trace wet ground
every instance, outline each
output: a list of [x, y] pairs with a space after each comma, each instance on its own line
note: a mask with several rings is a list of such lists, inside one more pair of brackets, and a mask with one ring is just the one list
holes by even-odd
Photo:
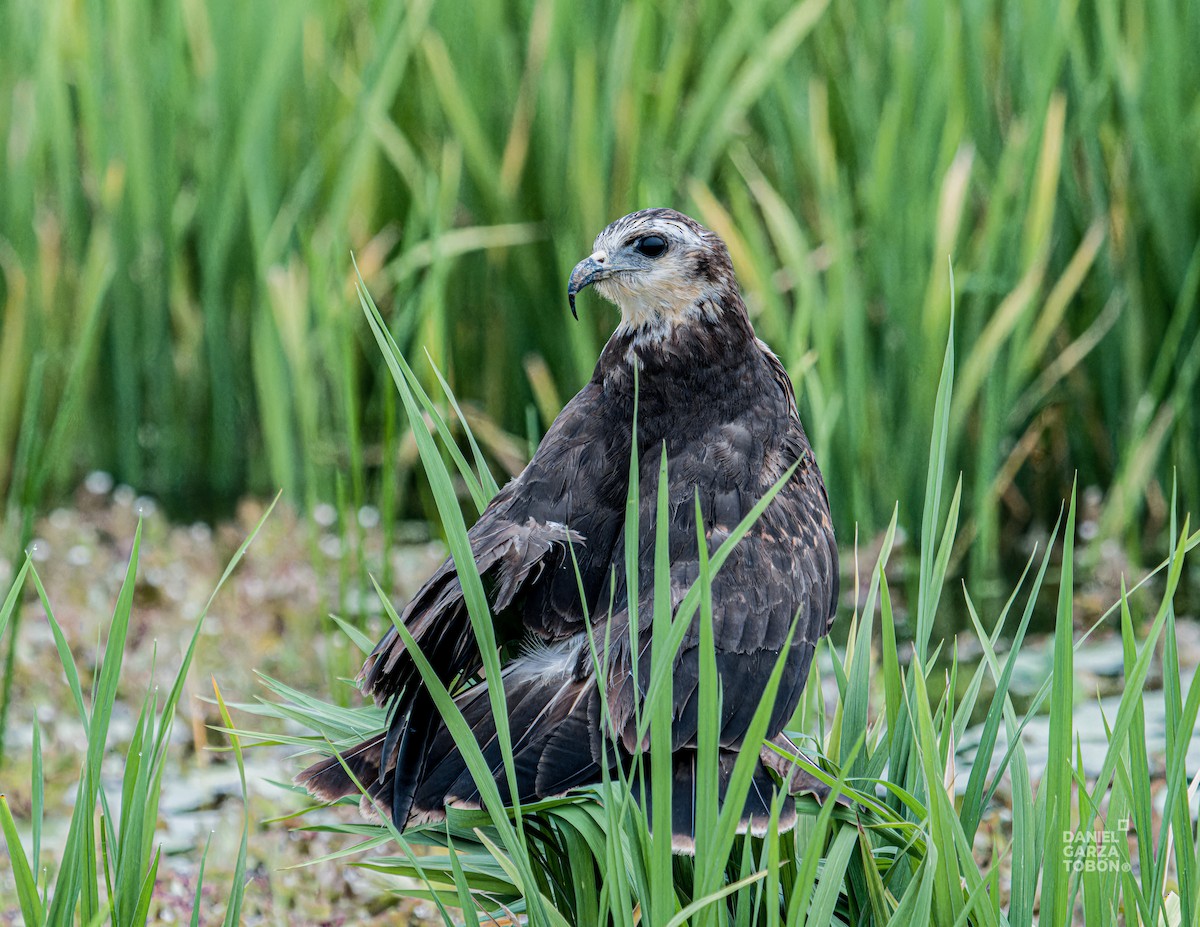
[[[329, 693], [336, 677], [353, 676], [359, 658], [326, 616], [332, 611], [362, 621], [372, 635], [381, 621], [363, 587], [369, 574], [388, 577], [397, 596], [409, 596], [445, 555], [422, 526], [405, 526], [385, 565], [383, 537], [373, 511], [359, 512], [354, 525], [338, 525], [335, 512], [322, 508], [306, 520], [281, 505], [274, 511], [205, 619], [195, 660], [172, 733], [172, 748], [161, 801], [159, 837], [164, 853], [152, 923], [189, 922], [203, 848], [211, 840], [205, 882], [204, 923], [220, 923], [241, 836], [243, 808], [239, 775], [220, 737], [208, 728], [221, 722], [211, 698], [215, 678], [227, 703], [251, 701], [264, 692], [255, 674], [263, 672], [309, 692]], [[55, 614], [71, 646], [85, 693], [98, 666], [98, 655], [127, 566], [139, 514], [144, 524], [132, 621], [109, 738], [111, 745], [128, 743], [143, 698], [149, 686], [170, 687], [198, 617], [230, 558], [266, 510], [264, 502], [244, 502], [233, 521], [218, 527], [169, 524], [152, 501], [94, 475], [76, 495], [73, 507], [57, 510], [38, 523], [31, 553]], [[430, 912], [393, 894], [394, 884], [340, 863], [293, 868], [337, 849], [341, 841], [289, 829], [287, 825], [256, 823], [251, 833], [243, 924], [422, 924]], [[28, 830], [31, 800], [30, 765], [34, 717], [41, 727], [46, 786], [43, 864], [50, 864], [65, 835], [84, 740], [43, 609], [27, 594], [19, 628], [13, 698], [0, 783], [21, 826]], [[251, 820], [261, 822], [295, 806], [295, 800], [270, 782], [288, 780], [305, 762], [280, 747], [246, 751]], [[0, 865], [0, 923], [20, 923], [11, 884], [11, 869]], [[109, 794], [118, 798], [123, 761], [114, 751], [104, 766]], [[7, 591], [13, 564], [0, 560], [0, 587]], [[236, 719], [258, 729], [260, 720], [244, 716]], [[351, 698], [349, 686], [335, 684]]]

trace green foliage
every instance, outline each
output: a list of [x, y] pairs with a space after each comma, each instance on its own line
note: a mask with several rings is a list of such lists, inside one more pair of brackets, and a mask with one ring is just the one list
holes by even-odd
[[[161, 852], [155, 845], [159, 801], [175, 714], [208, 607], [258, 531], [257, 527], [235, 553], [197, 622], [178, 671], [164, 699], [160, 699], [157, 686], [146, 693], [130, 741], [124, 751], [120, 795], [110, 795], [101, 779], [102, 764], [114, 748], [107, 740], [132, 613], [141, 534], [139, 525], [92, 692], [85, 697], [74, 657], [36, 569], [27, 561], [6, 598], [0, 617], [0, 634], [29, 577], [36, 589], [57, 647], [66, 684], [85, 733], [86, 743], [73, 810], [61, 855], [45, 867], [41, 849], [44, 779], [38, 727], [34, 728], [32, 827], [28, 850], [4, 797], [0, 794], [0, 824], [11, 863], [22, 920], [27, 927], [110, 924], [119, 927], [148, 924]], [[227, 906], [225, 924], [238, 924], [245, 871], [249, 821], [248, 815], [233, 879], [234, 885]], [[198, 923], [204, 863], [195, 892], [193, 923]], [[240, 770], [240, 748], [235, 735], [233, 742]]]
[[[638, 206], [669, 203], [697, 215], [728, 240], [756, 323], [796, 381], [842, 529], [883, 526], [898, 495], [904, 521], [919, 512], [926, 464], [919, 444], [948, 327], [945, 259], [959, 269], [961, 378], [946, 434], [948, 471], [963, 471], [963, 530], [984, 566], [995, 569], [1004, 493], [1015, 525], [1058, 503], [1077, 468], [1082, 484], [1112, 488], [1101, 529], [1118, 534], [1136, 525], [1147, 488], [1177, 467], [1183, 498], [1200, 497], [1200, 422], [1193, 399], [1200, 370], [1200, 110], [1190, 53], [1200, 42], [1200, 7], [1184, 0], [1047, 4], [750, 0], [732, 18], [724, 0], [625, 4], [532, 0], [483, 7], [468, 0], [162, 4], [15, 0], [0, 10], [0, 474], [10, 536], [84, 466], [105, 468], [140, 489], [205, 514], [242, 492], [283, 489], [302, 503], [343, 497], [355, 507], [380, 492], [389, 516], [401, 504], [402, 463], [392, 447], [399, 411], [341, 269], [353, 249], [401, 348], [425, 347], [473, 415], [524, 435], [533, 397], [544, 424], [586, 376], [612, 318], [602, 309], [571, 325], [559, 300], [566, 274], [604, 223]], [[532, 355], [528, 390], [512, 377]]]
[[[395, 890], [436, 901], [449, 923], [448, 907], [460, 908], [468, 924], [527, 914], [531, 924], [696, 925], [1017, 924], [1068, 923], [1079, 906], [1093, 925], [1154, 924], [1173, 905], [1190, 924], [1197, 914], [1190, 890], [1198, 871], [1196, 823], [1190, 818], [1184, 757], [1200, 708], [1200, 681], [1179, 692], [1172, 604], [1188, 552], [1200, 543], [1186, 522], [1176, 535], [1160, 609], [1139, 645], [1127, 596], [1120, 600], [1128, 685], [1110, 729], [1102, 773], [1090, 784], [1071, 748], [1074, 738], [1072, 657], [1074, 648], [1070, 562], [1075, 510], [1073, 498], [1064, 528], [1066, 569], [1056, 612], [1053, 670], [1027, 711], [1018, 716], [1010, 692], [1013, 669], [1051, 558], [1051, 548], [1034, 558], [988, 631], [967, 595], [965, 599], [985, 656], [961, 689], [955, 660], [946, 673], [920, 637], [906, 668], [900, 658], [886, 570], [896, 519], [870, 574], [867, 598], [854, 609], [845, 657], [824, 645], [839, 686], [836, 705], [823, 706], [819, 680], [811, 680], [795, 720], [818, 735], [796, 735], [810, 757], [797, 757], [801, 767], [824, 780], [841, 800], [798, 799], [800, 822], [794, 830], [780, 834], [777, 815], [762, 836], [736, 836], [733, 826], [761, 740], [751, 737], [738, 761], [725, 808], [719, 808], [713, 771], [718, 699], [732, 696], [717, 687], [711, 631], [711, 576], [759, 512], [754, 512], [709, 561], [701, 540], [701, 577], [673, 615], [666, 596], [654, 596], [654, 672], [639, 722], [650, 730], [650, 777], [627, 776], [619, 767], [594, 788], [515, 809], [505, 809], [478, 746], [448, 693], [386, 603], [482, 789], [483, 810], [449, 810], [446, 821], [405, 831], [322, 816], [314, 828], [348, 836], [336, 858], [358, 855], [356, 865], [419, 885]], [[669, 756], [670, 664], [681, 625], [701, 621], [701, 752], [695, 856], [673, 856], [668, 828], [670, 789], [654, 774]], [[282, 738], [244, 732], [257, 741], [341, 749], [384, 727], [381, 709], [347, 710], [267, 680], [270, 696], [243, 711], [299, 721], [312, 733]], [[391, 340], [369, 296], [360, 288], [366, 314], [396, 379], [450, 538], [462, 538], [466, 528], [447, 465], [421, 412], [430, 400]], [[941, 521], [948, 416], [934, 418], [920, 584], [924, 608], [932, 609], [945, 581], [945, 561], [955, 541], [957, 493]], [[1142, 712], [1146, 671], [1160, 646], [1166, 655], [1164, 696], [1168, 729], [1167, 810], [1156, 840], [1150, 826], [1152, 811]], [[991, 858], [976, 856], [981, 824], [1003, 780], [1011, 792], [1012, 830], [996, 836]], [[1030, 771], [1020, 734], [1052, 695], [1048, 768]], [[956, 746], [978, 708], [984, 712], [983, 731], [964, 790], [952, 784]], [[934, 399], [935, 409], [951, 409], [955, 349], [949, 345]], [[484, 614], [471, 616], [485, 659], [497, 659]], [[755, 718], [759, 739], [776, 690], [773, 676]], [[654, 797], [654, 820], [642, 813], [633, 793], [648, 785]], [[470, 557], [459, 557], [466, 586], [478, 583]], [[662, 543], [655, 545], [656, 587], [665, 573]], [[626, 518], [637, 519], [638, 486], [633, 482]], [[1015, 631], [1007, 622], [1020, 596], [1026, 603]], [[1136, 840], [1115, 829], [1124, 817], [1135, 822]], [[1094, 866], [1099, 828], [1108, 867]], [[667, 502], [660, 491], [656, 516], [660, 538]], [[452, 458], [462, 480], [472, 479], [462, 455]], [[990, 706], [980, 701], [986, 676], [994, 686]], [[493, 666], [486, 675], [499, 695], [503, 679]], [[1001, 634], [1013, 640], [1003, 659], [996, 651]], [[1001, 884], [1001, 861], [1011, 862], [1011, 883]], [[596, 642], [597, 674], [603, 679], [602, 647]], [[1178, 894], [1163, 887], [1173, 872]]]

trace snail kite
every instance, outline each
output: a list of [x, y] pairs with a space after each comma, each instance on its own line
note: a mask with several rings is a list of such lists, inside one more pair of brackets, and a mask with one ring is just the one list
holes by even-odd
[[[600, 356], [591, 380], [558, 415], [526, 468], [497, 494], [468, 534], [487, 591], [498, 641], [510, 656], [503, 670], [519, 799], [524, 803], [601, 781], [601, 762], [629, 762], [648, 745], [637, 735], [635, 713], [650, 676], [649, 617], [631, 642], [624, 525], [633, 435], [636, 369], [640, 501], [637, 614], [652, 615], [656, 502], [662, 447], [667, 455], [671, 602], [675, 608], [699, 576], [694, 500], [698, 497], [711, 553], [793, 464], [796, 470], [713, 578], [715, 661], [723, 695], [718, 723], [721, 794], [771, 673], [785, 645], [782, 677], [740, 828], [758, 831], [767, 825], [776, 772], [792, 791], [822, 789], [769, 745], [795, 751], [783, 732], [801, 697], [816, 644], [834, 620], [838, 593], [838, 557], [824, 483], [798, 415], [792, 386], [781, 362], [754, 333], [725, 245], [718, 236], [677, 211], [659, 208], [635, 212], [607, 226], [571, 275], [567, 293], [574, 313], [576, 294], [589, 285], [620, 308], [621, 320]], [[314, 795], [331, 800], [358, 792], [347, 767], [368, 791], [363, 811], [379, 807], [401, 828], [442, 817], [446, 806], [479, 806], [480, 794], [401, 639], [392, 628], [377, 645], [360, 674], [364, 690], [389, 709], [389, 728], [341, 755], [320, 761], [297, 777]], [[506, 799], [509, 791], [480, 659], [454, 563], [448, 559], [405, 607], [400, 617], [444, 683], [452, 688]], [[692, 846], [699, 697], [699, 621], [694, 619], [674, 659], [672, 842], [682, 851]], [[606, 651], [608, 677], [598, 683], [588, 630]], [[789, 796], [780, 825], [793, 825], [796, 813]], [[610, 715], [602, 721], [602, 687]]]

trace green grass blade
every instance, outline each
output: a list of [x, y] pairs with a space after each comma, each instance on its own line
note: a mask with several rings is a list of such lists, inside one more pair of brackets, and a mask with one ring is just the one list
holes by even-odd
[[814, 925], [833, 924], [833, 913], [843, 886], [843, 880], [858, 838], [857, 832], [853, 827], [845, 826], [840, 829], [834, 838], [824, 859], [824, 866], [812, 897], [812, 901], [804, 923]]
[[956, 844], [954, 830], [958, 820], [944, 786], [944, 761], [938, 746], [926, 688], [924, 670], [914, 657], [912, 678], [914, 685], [910, 693], [909, 707], [916, 736], [915, 745], [918, 752], [928, 803], [930, 843], [940, 848], [933, 892], [934, 922], [949, 924], [954, 922], [962, 908], [961, 872], [958, 854], [952, 851]]
[[[707, 541], [703, 535], [703, 518], [698, 492], [695, 499], [699, 569], [698, 583], [701, 596], [700, 612], [698, 697], [697, 762], [695, 808], [696, 892], [712, 891], [718, 883], [718, 869], [724, 867], [724, 856], [721, 852], [717, 829], [720, 818], [717, 773], [719, 762], [718, 730], [723, 694], [720, 688], [716, 664], [713, 621], [712, 580], [712, 565], [709, 558]], [[713, 917], [713, 912], [706, 912], [700, 923]]]
[[925, 662], [941, 587], [934, 586], [935, 550], [934, 546], [941, 505], [942, 487], [946, 465], [949, 436], [949, 418], [952, 401], [955, 363], [954, 336], [953, 272], [951, 268], [950, 275], [951, 301], [949, 331], [935, 402], [922, 524], [916, 630], [914, 638], [915, 653], [920, 661]]
[[[242, 790], [244, 810], [242, 834], [234, 869], [231, 877], [232, 883], [228, 898], [223, 922], [226, 927], [231, 927], [241, 922], [241, 911], [245, 893], [248, 845], [251, 820], [248, 803], [248, 793], [246, 785], [245, 768], [240, 741], [236, 734], [230, 734], [230, 740], [237, 765]], [[215, 678], [212, 681], [214, 693], [220, 713], [227, 727], [233, 729], [232, 721]]]
[[667, 653], [663, 645], [668, 640], [672, 615], [669, 530], [669, 489], [666, 445], [662, 449], [658, 478], [655, 529], [653, 606], [651, 656], [652, 678], [664, 678], [666, 683], [653, 702], [647, 704], [650, 726], [651, 792], [653, 796], [651, 832], [654, 837], [651, 844], [650, 879], [651, 892], [645, 914], [660, 920], [666, 915], [675, 913], [676, 901], [673, 889], [671, 825], [672, 815], [672, 706], [674, 702], [673, 683], [675, 653]]
[[684, 924], [688, 923], [688, 919], [724, 898], [740, 891], [764, 878], [768, 873], [764, 870], [729, 884], [716, 891], [687, 905], [666, 923], [666, 927], [680, 927]]
[[472, 896], [458, 853], [455, 848], [448, 828], [447, 833], [448, 856], [461, 911], [463, 919], [464, 927], [480, 927], [480, 923], [476, 909], [476, 903]]
[[19, 904], [26, 925], [40, 925], [44, 922], [45, 914], [41, 898], [38, 893], [36, 879], [24, 852], [16, 826], [6, 797], [0, 793], [0, 828], [3, 832], [7, 848]]
[[66, 681], [82, 725], [86, 734], [89, 724], [89, 718], [76, 665], [69, 645], [60, 625], [56, 619], [47, 594], [36, 569], [32, 569], [30, 572], [49, 624]]
[[35, 716], [33, 723], [31, 776], [31, 844], [30, 861], [35, 872], [40, 872], [41, 849], [45, 807], [44, 789], [45, 785], [40, 720]]
[[4, 601], [0, 606], [0, 639], [2, 639], [24, 588], [25, 581], [30, 569], [30, 561], [26, 559], [12, 582]]
[[976, 833], [985, 806], [1004, 772], [1005, 764], [1001, 764], [996, 772], [991, 789], [984, 791], [984, 780], [990, 766], [1002, 715], [1012, 711], [1008, 693], [1017, 661], [1049, 563], [1058, 529], [1057, 524], [1047, 544], [1039, 569], [1028, 594], [1026, 606], [1011, 643], [1003, 669], [999, 670], [994, 648], [995, 639], [986, 634], [976, 615], [972, 601], [967, 597], [968, 611], [985, 654], [985, 661], [991, 666], [996, 682], [995, 695], [984, 722], [976, 752], [976, 758], [969, 775], [960, 816], [964, 832], [971, 837]]
[[338, 616], [331, 615], [332, 620], [362, 654], [367, 655], [374, 650], [374, 642], [361, 631]]
[[211, 846], [211, 831], [210, 835], [206, 838], [204, 848], [201, 854], [197, 875], [190, 921], [190, 927], [200, 927], [201, 921], [200, 916], [205, 873], [209, 850]]
[[150, 868], [145, 874], [137, 901], [137, 907], [132, 913], [129, 923], [134, 925], [147, 923], [156, 883], [158, 868], [161, 857], [161, 849], [155, 852]]
[[1068, 908], [1069, 886], [1068, 872], [1064, 866], [1063, 834], [1072, 832], [1071, 798], [1072, 790], [1071, 742], [1073, 727], [1074, 676], [1073, 671], [1073, 569], [1075, 526], [1075, 495], [1073, 490], [1065, 528], [1059, 601], [1056, 616], [1048, 763], [1041, 787], [1047, 812], [1042, 873], [1041, 918], [1064, 924], [1070, 916]]

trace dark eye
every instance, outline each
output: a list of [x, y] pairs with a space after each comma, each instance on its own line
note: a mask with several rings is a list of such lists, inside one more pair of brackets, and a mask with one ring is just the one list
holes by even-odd
[[655, 235], [651, 235], [639, 239], [635, 244], [635, 250], [642, 255], [652, 258], [656, 258], [662, 255], [667, 249], [666, 241], [662, 237]]

